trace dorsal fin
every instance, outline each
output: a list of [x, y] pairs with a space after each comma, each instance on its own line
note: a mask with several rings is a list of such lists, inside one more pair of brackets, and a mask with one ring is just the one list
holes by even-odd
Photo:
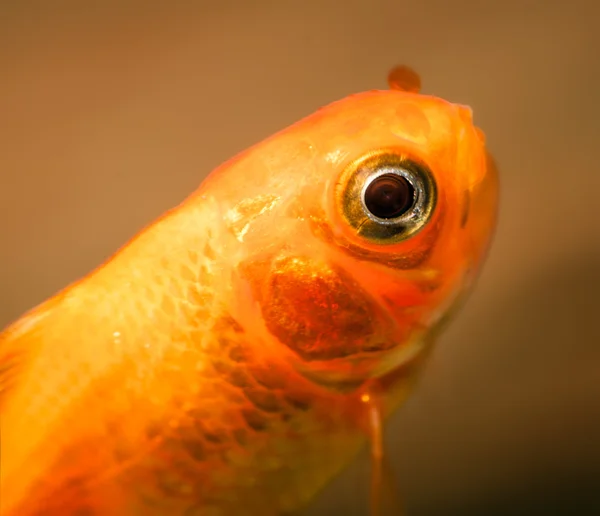
[[396, 90], [413, 93], [419, 93], [421, 90], [421, 79], [418, 73], [408, 66], [401, 65], [393, 68], [388, 75], [388, 84], [391, 89]]

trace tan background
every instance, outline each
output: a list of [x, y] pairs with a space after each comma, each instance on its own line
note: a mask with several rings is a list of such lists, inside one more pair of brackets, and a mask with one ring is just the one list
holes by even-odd
[[[411, 63], [423, 76], [425, 91], [471, 105], [501, 166], [503, 203], [496, 244], [476, 295], [440, 344], [418, 392], [387, 429], [395, 472], [414, 514], [588, 514], [592, 503], [600, 504], [600, 270], [600, 155], [600, 5], [596, 2], [443, 0], [347, 1], [94, 2], [102, 7], [75, 7], [77, 3], [6, 1], [0, 2], [0, 326], [91, 269], [147, 223], [186, 196], [221, 161], [324, 104], [360, 90], [384, 87], [387, 70], [396, 63]], [[308, 514], [366, 514], [367, 464], [359, 461], [326, 491]]]

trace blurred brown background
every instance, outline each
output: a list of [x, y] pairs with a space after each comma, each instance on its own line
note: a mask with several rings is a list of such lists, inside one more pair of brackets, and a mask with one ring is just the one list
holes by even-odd
[[[329, 102], [361, 90], [384, 87], [387, 70], [398, 62], [413, 65], [422, 75], [426, 92], [471, 105], [502, 170], [502, 207], [496, 242], [481, 284], [465, 310], [442, 341], [416, 394], [389, 426], [387, 436], [397, 479], [414, 515], [479, 514], [600, 514], [600, 301], [599, 159], [600, 129], [600, 4], [596, 2], [440, 0], [370, 1], [281, 1], [115, 2], [33, 2], [3, 0], [0, 9], [0, 327], [94, 267], [142, 227], [191, 192], [214, 166], [255, 142]], [[368, 464], [363, 457], [328, 489], [306, 514], [366, 515]]]

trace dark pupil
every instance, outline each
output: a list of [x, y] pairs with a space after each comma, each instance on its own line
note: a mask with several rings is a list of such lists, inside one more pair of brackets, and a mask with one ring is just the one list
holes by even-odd
[[371, 182], [365, 191], [364, 200], [367, 209], [376, 217], [383, 219], [390, 219], [398, 217], [405, 213], [413, 205], [414, 195], [414, 189], [410, 182], [403, 177], [393, 174], [387, 174], [378, 177]]

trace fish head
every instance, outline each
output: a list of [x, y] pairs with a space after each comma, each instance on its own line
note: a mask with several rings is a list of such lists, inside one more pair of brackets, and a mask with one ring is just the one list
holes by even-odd
[[248, 288], [235, 290], [244, 307], [254, 306], [253, 324], [260, 325], [276, 353], [283, 351], [299, 372], [325, 385], [341, 389], [353, 388], [370, 379], [385, 375], [419, 356], [431, 332], [440, 327], [471, 288], [485, 256], [495, 224], [497, 197], [497, 175], [485, 147], [484, 135], [473, 123], [470, 108], [412, 92], [382, 90], [353, 95], [322, 109], [236, 158], [221, 176], [216, 175], [213, 191], [220, 191], [229, 210], [223, 215], [236, 242], [230, 254], [235, 258], [233, 282]]

